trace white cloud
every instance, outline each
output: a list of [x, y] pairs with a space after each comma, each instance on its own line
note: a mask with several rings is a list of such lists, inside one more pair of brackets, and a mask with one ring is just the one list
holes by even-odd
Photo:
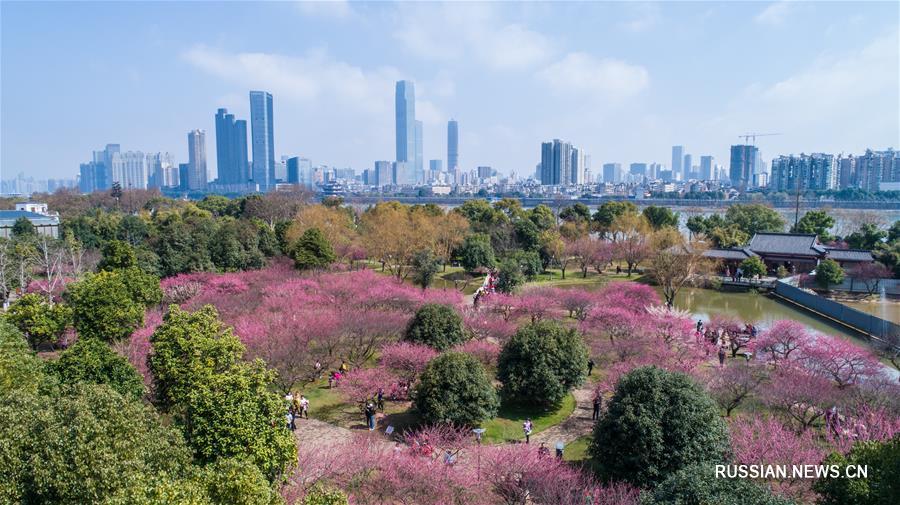
[[344, 18], [351, 15], [353, 11], [347, 0], [318, 0], [314, 1], [306, 0], [301, 0], [296, 4], [300, 12], [305, 15], [338, 18]]
[[547, 37], [518, 23], [505, 23], [490, 4], [476, 3], [438, 4], [403, 4], [397, 11], [397, 27], [393, 36], [404, 43], [408, 51], [424, 59], [440, 61], [451, 61], [471, 58], [491, 68], [502, 70], [521, 69], [532, 67], [546, 61], [553, 53], [553, 45]]
[[629, 3], [625, 5], [632, 15], [629, 20], [621, 23], [620, 26], [627, 31], [634, 32], [643, 32], [655, 27], [661, 22], [661, 14], [659, 6], [655, 3]]
[[649, 73], [644, 67], [609, 58], [597, 59], [587, 53], [575, 52], [566, 55], [563, 59], [544, 68], [536, 74], [536, 78], [546, 84], [556, 93], [565, 95], [575, 94], [609, 102], [617, 102], [637, 94], [649, 86]]
[[773, 26], [779, 26], [785, 23], [787, 17], [793, 10], [793, 6], [788, 1], [778, 1], [769, 5], [755, 17], [756, 22], [766, 25]]

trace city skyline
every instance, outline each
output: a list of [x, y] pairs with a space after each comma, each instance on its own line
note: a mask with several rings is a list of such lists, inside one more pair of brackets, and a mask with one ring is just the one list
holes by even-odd
[[[711, 155], [725, 164], [738, 135], [753, 131], [778, 131], [786, 134], [757, 141], [766, 162], [781, 153], [854, 152], [898, 146], [898, 67], [896, 4], [677, 4], [299, 4], [20, 4], [4, 2], [2, 22], [2, 169], [6, 177], [20, 172], [40, 178], [73, 178], [92, 148], [114, 142], [131, 151], [169, 152], [178, 164], [188, 160], [184, 133], [196, 129], [215, 132], [214, 111], [225, 107], [238, 118], [250, 118], [248, 90], [266, 89], [278, 100], [273, 125], [275, 147], [271, 165], [283, 155], [300, 156], [336, 167], [371, 168], [375, 159], [394, 159], [391, 91], [398, 79], [416, 82], [418, 120], [422, 122], [423, 159], [447, 159], [447, 122], [452, 116], [466, 124], [459, 137], [463, 170], [489, 165], [499, 172], [529, 176], [540, 159], [540, 142], [564, 137], [593, 156], [596, 163], [669, 162], [671, 146], [682, 145], [692, 156]], [[238, 35], [219, 26], [241, 26], [251, 9], [272, 26]], [[862, 122], [855, 120], [868, 109], [889, 111]], [[215, 148], [207, 147], [207, 165], [217, 167]], [[62, 109], [79, 121], [52, 121]], [[67, 38], [85, 42], [76, 48], [59, 42]], [[579, 20], [560, 31], [561, 22], [574, 16]], [[65, 93], [58, 93], [59, 75], [66, 78]], [[289, 34], [280, 28], [294, 24], [301, 29]], [[41, 101], [13, 99], [36, 94]], [[41, 146], [53, 138], [51, 151]], [[192, 22], [198, 30], [183, 30]]]

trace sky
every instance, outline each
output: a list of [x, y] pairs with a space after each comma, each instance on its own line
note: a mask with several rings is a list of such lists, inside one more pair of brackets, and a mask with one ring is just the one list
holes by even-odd
[[446, 121], [459, 120], [461, 168], [489, 165], [503, 174], [531, 175], [540, 159], [540, 142], [558, 138], [570, 141], [590, 154], [595, 175], [606, 162], [671, 162], [671, 145], [684, 145], [697, 164], [701, 155], [715, 155], [716, 162], [727, 166], [729, 146], [747, 131], [783, 134], [756, 139], [765, 158], [800, 152], [854, 153], [900, 145], [900, 3], [822, 2], [672, 2], [650, 3], [515, 2], [493, 3], [220, 2], [20, 3], [0, 1], [0, 168], [5, 179], [19, 172], [38, 178], [69, 178], [106, 143], [120, 143], [123, 150], [169, 151], [177, 162], [187, 162], [187, 131], [206, 129], [208, 165], [215, 176], [214, 114], [219, 106], [249, 120], [249, 90], [260, 89], [273, 93], [276, 160], [285, 155], [309, 157], [313, 163], [364, 170], [376, 160], [395, 160], [394, 85], [400, 78], [415, 81], [417, 118], [424, 122], [424, 159], [446, 159]]

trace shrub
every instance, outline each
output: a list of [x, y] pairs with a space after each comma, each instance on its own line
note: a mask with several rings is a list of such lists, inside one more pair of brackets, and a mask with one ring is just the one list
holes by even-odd
[[65, 305], [59, 303], [51, 304], [41, 295], [34, 293], [28, 293], [16, 300], [9, 308], [6, 315], [7, 320], [15, 326], [23, 333], [31, 347], [35, 349], [45, 343], [55, 343], [64, 332], [70, 323], [72, 316], [72, 311]]
[[408, 325], [405, 334], [405, 340], [416, 343], [428, 345], [440, 351], [445, 350], [466, 340], [462, 319], [455, 309], [449, 306], [440, 304], [426, 304], [419, 308]]
[[466, 271], [473, 271], [479, 268], [489, 268], [494, 266], [495, 262], [494, 252], [489, 237], [483, 234], [474, 234], [467, 237], [461, 247], [461, 262]]
[[525, 277], [519, 263], [514, 258], [509, 258], [504, 260], [500, 263], [499, 268], [496, 289], [501, 292], [509, 294], [515, 291], [525, 283]]
[[137, 266], [137, 258], [136, 253], [133, 247], [125, 242], [117, 240], [111, 240], [105, 244], [102, 250], [102, 257], [97, 266], [98, 270], [113, 270], [129, 268]]
[[848, 454], [833, 453], [822, 462], [826, 465], [837, 465], [841, 467], [841, 475], [844, 475], [847, 465], [864, 465], [869, 469], [867, 478], [852, 479], [844, 478], [823, 478], [814, 483], [813, 488], [820, 496], [820, 505], [877, 505], [894, 503], [900, 494], [900, 436], [895, 436], [892, 440], [881, 442], [857, 442]]
[[756, 275], [762, 276], [767, 273], [766, 267], [762, 260], [757, 256], [753, 256], [741, 262], [740, 266], [745, 277], [752, 278], [758, 276]]
[[118, 271], [103, 271], [93, 275], [89, 275], [84, 279], [69, 286], [65, 296], [67, 302], [72, 309], [74, 325], [80, 338], [97, 338], [106, 341], [117, 341], [127, 338], [136, 329], [142, 325], [145, 306], [134, 298], [122, 274]]
[[838, 263], [830, 259], [825, 259], [820, 262], [816, 269], [815, 281], [822, 289], [829, 290], [830, 286], [842, 283], [844, 279], [845, 275], [843, 270]]
[[426, 289], [433, 281], [441, 267], [440, 261], [428, 248], [417, 253], [413, 258], [412, 265], [414, 270], [413, 281], [416, 285]]
[[498, 361], [498, 372], [497, 377], [503, 384], [501, 394], [505, 402], [516, 402], [544, 406], [557, 404], [571, 388], [582, 383], [586, 377], [588, 351], [580, 336], [574, 329], [566, 328], [555, 322], [541, 321], [520, 328], [512, 338], [503, 346]]
[[450, 352], [433, 359], [427, 366], [414, 393], [414, 405], [426, 422], [448, 422], [458, 425], [476, 425], [486, 419], [493, 418], [497, 413], [499, 406], [499, 400], [494, 387], [484, 368], [475, 358], [462, 353]]
[[57, 376], [62, 384], [88, 383], [95, 384], [105, 384], [126, 398], [138, 400], [143, 396], [144, 392], [143, 378], [131, 364], [123, 357], [114, 352], [105, 342], [91, 338], [84, 338], [78, 340], [73, 346], [61, 353], [59, 359], [50, 363], [49, 368], [52, 373]]
[[641, 501], [642, 505], [667, 505], [671, 504], [694, 505], [710, 504], [723, 505], [792, 505], [793, 501], [775, 495], [763, 487], [744, 479], [716, 478], [713, 465], [696, 464], [686, 467], [672, 474], [653, 489], [653, 491], [645, 495]]
[[629, 372], [619, 380], [608, 409], [595, 425], [592, 442], [589, 451], [599, 465], [599, 470], [603, 478], [626, 481], [641, 487], [657, 484], [673, 473], [692, 463], [714, 463], [722, 461], [729, 445], [728, 431], [715, 402], [684, 374], [669, 372], [656, 367], [642, 367]]

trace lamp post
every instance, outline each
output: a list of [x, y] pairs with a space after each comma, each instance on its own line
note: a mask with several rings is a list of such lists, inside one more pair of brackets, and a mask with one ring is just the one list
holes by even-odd
[[476, 428], [472, 430], [475, 435], [477, 445], [476, 449], [477, 467], [477, 481], [481, 482], [480, 481], [480, 465], [481, 447], [482, 437], [486, 429], [482, 428]]

